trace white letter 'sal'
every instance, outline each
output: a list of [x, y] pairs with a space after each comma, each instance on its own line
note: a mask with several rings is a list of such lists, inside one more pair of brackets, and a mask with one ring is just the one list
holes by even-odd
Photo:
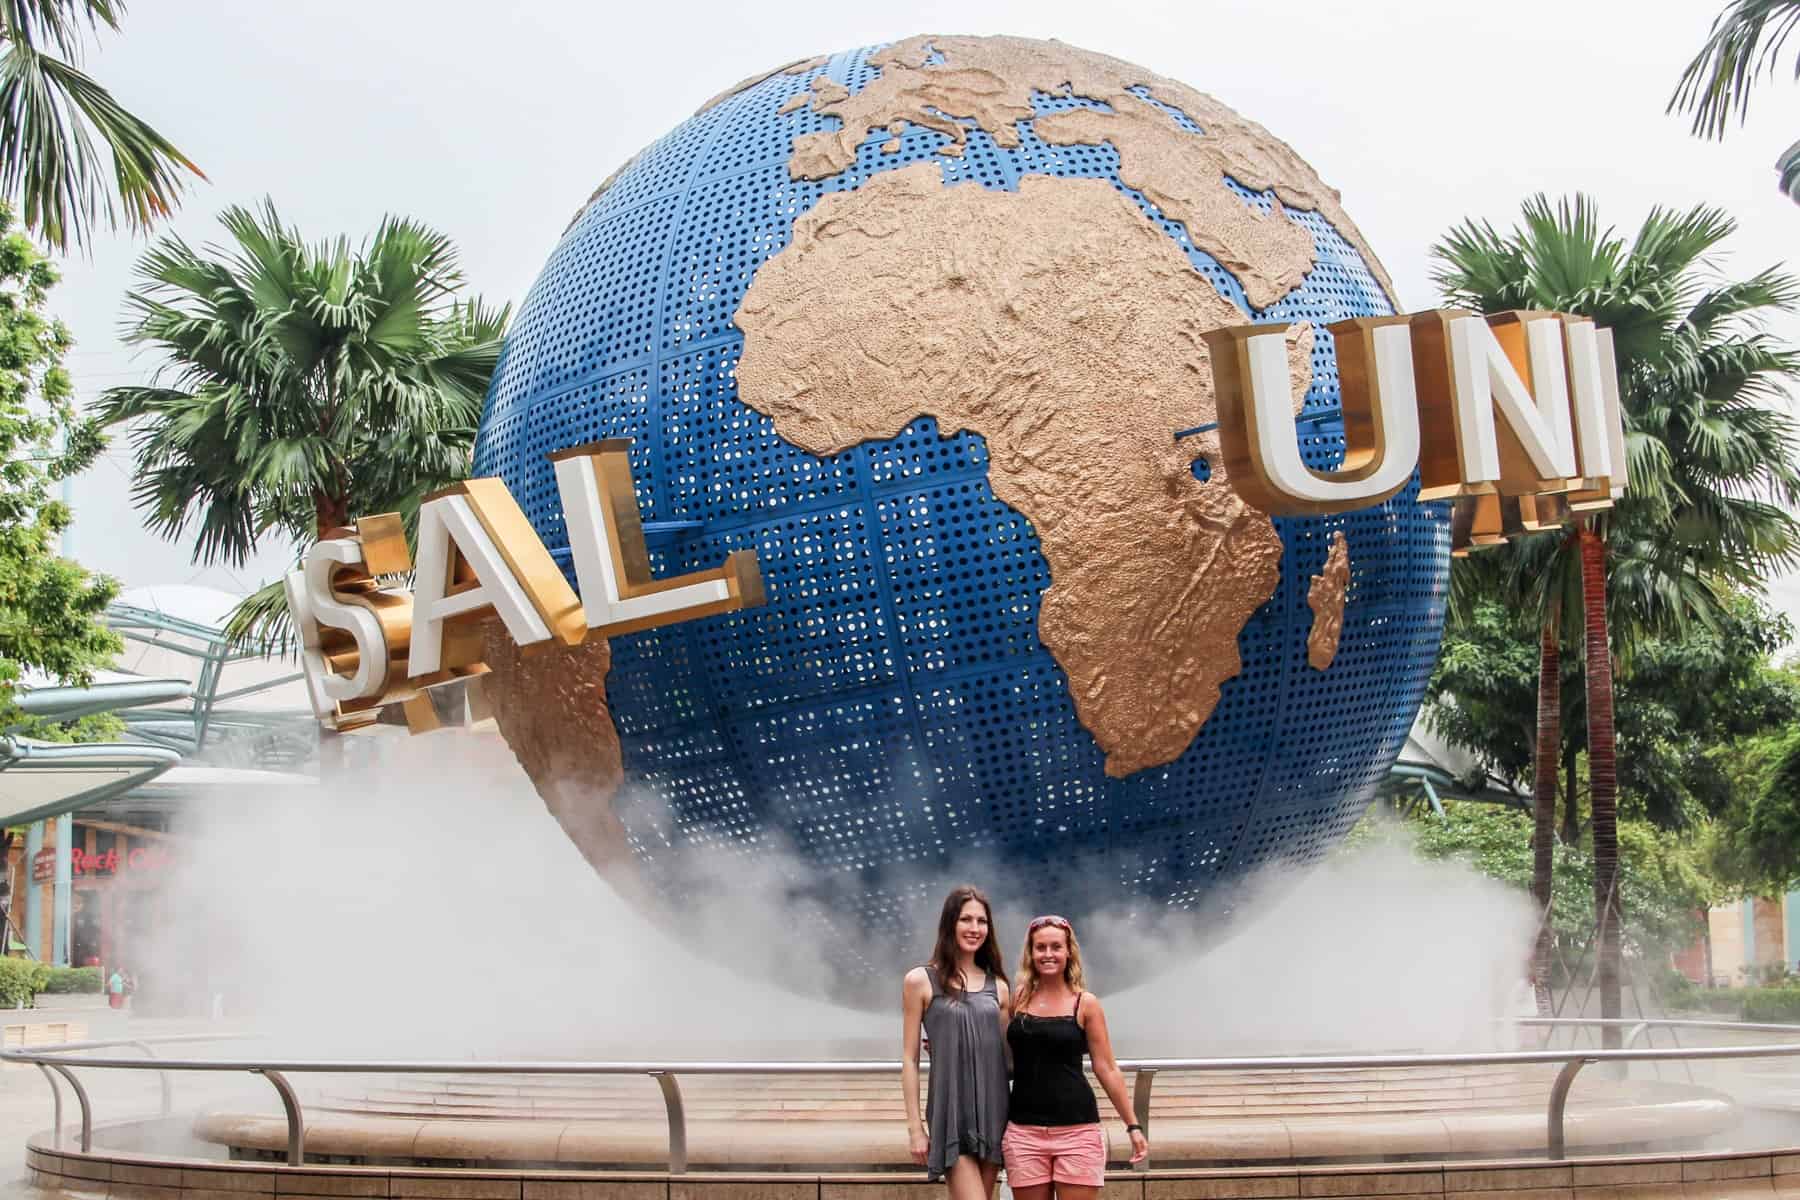
[[1371, 330], [1375, 361], [1373, 402], [1377, 423], [1376, 461], [1362, 472], [1317, 472], [1307, 466], [1300, 455], [1294, 417], [1285, 333], [1262, 334], [1247, 339], [1246, 351], [1254, 449], [1264, 479], [1272, 489], [1307, 509], [1331, 511], [1360, 507], [1384, 500], [1406, 485], [1420, 455], [1420, 437], [1410, 331], [1404, 324], [1391, 324]]
[[[550, 630], [464, 496], [452, 493], [427, 502], [420, 508], [416, 579], [408, 674], [413, 677], [431, 674], [441, 669], [444, 623], [450, 619], [491, 605], [516, 643], [522, 646], [550, 639]], [[452, 548], [460, 551], [476, 575], [477, 585], [451, 593]]]
[[[1535, 399], [1520, 378], [1485, 319], [1472, 316], [1449, 321], [1449, 338], [1462, 476], [1464, 483], [1498, 483], [1501, 477], [1497, 434], [1496, 411], [1513, 431], [1540, 480], [1560, 480], [1577, 475], [1563, 363], [1560, 322], [1551, 317], [1527, 322], [1528, 347], [1534, 372], [1540, 380]], [[1545, 333], [1534, 336], [1536, 325], [1547, 326]]]
[[[332, 714], [333, 703], [378, 695], [387, 684], [388, 650], [379, 620], [371, 610], [339, 600], [331, 585], [338, 566], [360, 566], [363, 562], [362, 548], [355, 539], [329, 539], [315, 544], [308, 551], [302, 568], [292, 572], [284, 579], [289, 608], [302, 642], [302, 661], [316, 715], [325, 720]], [[320, 624], [349, 631], [358, 653], [357, 673], [348, 677], [331, 672], [324, 663], [320, 634]]]

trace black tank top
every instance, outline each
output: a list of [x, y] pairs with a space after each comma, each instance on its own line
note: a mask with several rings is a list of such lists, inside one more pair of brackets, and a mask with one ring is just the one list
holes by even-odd
[[1087, 1051], [1087, 1036], [1078, 1023], [1079, 996], [1075, 1016], [1039, 1017], [1019, 1012], [1008, 1025], [1007, 1039], [1013, 1058], [1013, 1083], [1009, 1107], [1009, 1121], [1022, 1125], [1059, 1126], [1093, 1124], [1099, 1121], [1096, 1099], [1083, 1071], [1083, 1058]]

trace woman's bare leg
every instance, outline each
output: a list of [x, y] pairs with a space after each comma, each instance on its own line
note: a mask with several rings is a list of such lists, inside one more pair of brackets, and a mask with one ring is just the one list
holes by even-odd
[[1012, 1192], [1015, 1200], [1051, 1200], [1053, 1183], [1048, 1183], [1023, 1187], [1014, 1186]]
[[1055, 1183], [1056, 1200], [1095, 1200], [1099, 1193], [1100, 1189], [1092, 1186]]
[[965, 1154], [957, 1158], [945, 1175], [950, 1200], [991, 1200], [993, 1185], [998, 1169], [986, 1166], [973, 1157]]

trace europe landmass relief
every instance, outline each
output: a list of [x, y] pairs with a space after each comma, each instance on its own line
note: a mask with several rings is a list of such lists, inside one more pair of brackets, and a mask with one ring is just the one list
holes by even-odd
[[[946, 185], [935, 162], [880, 173], [852, 191], [830, 194], [796, 220], [791, 243], [759, 268], [735, 318], [746, 339], [736, 375], [740, 401], [770, 417], [783, 439], [822, 457], [895, 435], [920, 416], [934, 417], [943, 436], [974, 431], [987, 441], [991, 489], [1035, 527], [1052, 576], [1040, 610], [1039, 638], [1067, 675], [1077, 715], [1105, 754], [1105, 772], [1118, 778], [1175, 760], [1217, 706], [1222, 682], [1242, 670], [1236, 640], [1250, 617], [1277, 589], [1282, 544], [1268, 516], [1242, 503], [1228, 483], [1215, 432], [1174, 440], [1173, 431], [1216, 420], [1204, 332], [1249, 319], [1193, 268], [1180, 246], [1108, 181], [1027, 174], [1014, 192]], [[1318, 212], [1361, 256], [1392, 301], [1392, 285], [1329, 187], [1282, 141], [1201, 93], [1102, 55], [1029, 39], [919, 36], [871, 57], [881, 74], [856, 94], [820, 75], [806, 103], [842, 126], [795, 138], [788, 168], [793, 178], [824, 179], [848, 169], [869, 133], [886, 130], [891, 154], [910, 123], [949, 135], [945, 153], [959, 153], [972, 127], [1016, 147], [1022, 123], [1049, 145], [1112, 144], [1120, 176], [1236, 277], [1254, 309], [1265, 308], [1302, 283], [1315, 261], [1312, 235], [1284, 215], [1287, 208]], [[1289, 340], [1289, 367], [1296, 404], [1310, 383], [1310, 329]], [[1106, 104], [1038, 115], [1033, 92]], [[1265, 213], [1227, 187], [1226, 177], [1276, 199]], [[1201, 457], [1212, 469], [1204, 483], [1190, 469]]]

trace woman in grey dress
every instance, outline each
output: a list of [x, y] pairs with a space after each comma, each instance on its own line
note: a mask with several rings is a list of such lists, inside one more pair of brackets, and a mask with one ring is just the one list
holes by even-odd
[[[932, 962], [907, 972], [903, 986], [903, 1089], [912, 1161], [926, 1168], [929, 1180], [946, 1182], [951, 1200], [990, 1200], [1002, 1161], [1001, 1142], [1007, 1123], [1008, 1085], [1004, 1032], [1010, 1009], [1010, 997], [987, 896], [969, 884], [952, 890], [943, 905]], [[922, 1029], [929, 1042], [931, 1066], [925, 1119], [919, 1111], [919, 1057]]]

